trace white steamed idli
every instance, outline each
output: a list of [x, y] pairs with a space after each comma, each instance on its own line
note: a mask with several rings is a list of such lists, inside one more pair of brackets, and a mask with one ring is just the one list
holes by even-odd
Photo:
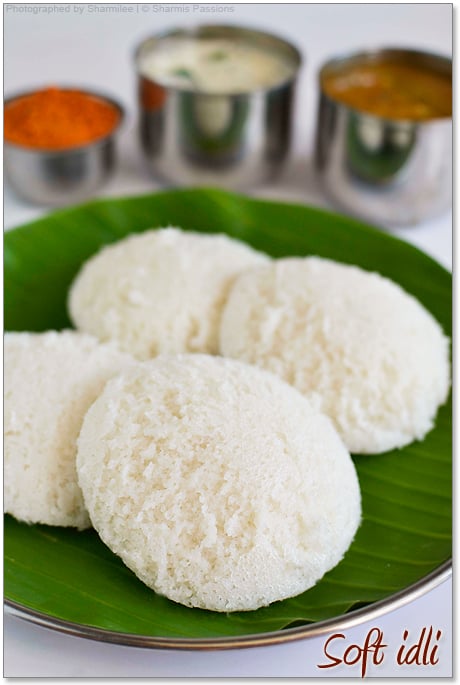
[[446, 399], [449, 387], [448, 340], [435, 320], [418, 301], [393, 282], [377, 274], [321, 258], [309, 257], [283, 259], [251, 271], [235, 281], [222, 315], [220, 335], [220, 350], [223, 355], [255, 364], [276, 374], [316, 402], [321, 411], [331, 418], [349, 450], [355, 453], [377, 453], [400, 447], [423, 437], [432, 428], [437, 409]]
[[218, 611], [251, 610], [307, 590], [340, 561], [352, 541], [360, 521], [360, 490], [353, 462], [328, 418], [316, 412], [298, 392], [273, 375], [236, 361], [202, 355], [162, 356], [134, 367], [110, 381], [86, 415], [78, 442], [77, 466], [79, 481], [91, 519], [102, 539], [143, 582], [159, 593], [188, 606]]
[[243, 269], [266, 262], [268, 258], [248, 246], [225, 235], [192, 233], [173, 228], [165, 228], [132, 235], [114, 244], [105, 247], [83, 265], [72, 286], [69, 297], [69, 313], [76, 327], [104, 341], [116, 340], [120, 347], [140, 359], [147, 359], [161, 353], [200, 352], [217, 353], [220, 313], [232, 280]]
[[42, 333], [6, 333], [4, 348], [4, 504], [6, 512], [25, 522], [74, 527], [82, 529], [91, 525], [78, 487], [75, 460], [77, 446], [76, 442], [85, 412], [101, 391], [106, 381], [132, 361], [131, 357], [118, 351], [111, 345], [100, 345], [97, 340], [87, 335], [66, 331]]

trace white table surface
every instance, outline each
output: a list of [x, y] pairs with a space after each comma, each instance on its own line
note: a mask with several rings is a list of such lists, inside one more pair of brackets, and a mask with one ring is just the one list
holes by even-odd
[[[133, 13], [100, 12], [95, 5], [70, 5], [70, 11], [57, 12], [54, 5], [41, 5], [50, 8], [47, 14], [25, 11], [26, 5], [4, 6], [4, 86], [6, 95], [33, 87], [63, 83], [99, 88], [121, 99], [128, 110], [128, 119], [120, 140], [120, 162], [118, 172], [100, 195], [111, 196], [142, 193], [161, 188], [143, 170], [136, 139], [135, 102], [135, 80], [132, 65], [133, 50], [142, 37], [170, 27], [204, 23], [225, 23], [244, 24], [280, 33], [297, 44], [307, 58], [300, 76], [293, 154], [284, 174], [277, 182], [254, 191], [254, 195], [328, 207], [315, 182], [311, 164], [316, 98], [315, 75], [320, 64], [330, 56], [351, 50], [389, 45], [423, 48], [450, 55], [452, 47], [452, 7], [447, 4], [335, 4], [296, 5], [292, 4], [233, 4], [209, 6], [186, 4], [179, 5], [138, 5]], [[4, 626], [4, 668], [6, 677], [118, 677], [358, 677], [360, 665], [318, 669], [318, 664], [325, 662], [323, 649], [326, 638], [322, 637], [271, 647], [222, 652], [184, 652], [135, 649], [99, 643], [64, 635], [6, 616]], [[451, 675], [452, 654], [451, 635], [452, 588], [449, 580], [419, 599], [382, 617], [348, 630], [343, 644], [362, 643], [368, 631], [377, 626], [383, 630], [387, 646], [383, 663], [368, 668], [368, 675], [386, 677], [445, 677]], [[452, 217], [451, 212], [416, 227], [393, 229], [393, 233], [417, 245], [449, 269], [452, 262]], [[408, 642], [417, 638], [422, 628], [430, 626], [442, 631], [438, 652], [439, 662], [434, 666], [396, 666], [395, 657], [405, 629], [409, 630]], [[44, 214], [43, 208], [25, 204], [5, 187], [4, 204], [5, 228], [9, 229]], [[330, 651], [340, 657], [340, 650]]]

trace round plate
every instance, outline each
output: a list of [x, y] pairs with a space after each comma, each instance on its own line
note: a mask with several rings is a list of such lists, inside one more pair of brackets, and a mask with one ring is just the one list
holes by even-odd
[[[343, 629], [381, 615], [409, 602], [444, 580], [450, 574], [451, 538], [451, 478], [452, 472], [451, 401], [438, 412], [435, 428], [424, 439], [401, 450], [370, 456], [353, 455], [363, 497], [363, 522], [345, 558], [312, 589], [300, 595], [255, 611], [222, 614], [183, 607], [149, 591], [102, 543], [95, 532], [22, 524], [7, 515], [4, 529], [5, 571], [4, 594], [8, 609], [17, 616], [63, 632], [99, 640], [137, 646], [183, 649], [227, 648], [271, 644], [322, 634], [338, 628]], [[215, 190], [177, 190], [146, 196], [99, 201], [60, 211], [5, 235], [5, 329], [39, 331], [70, 326], [65, 303], [69, 286], [83, 261], [104, 244], [152, 227], [176, 225], [188, 230], [226, 233], [274, 256], [315, 254], [377, 271], [399, 283], [422, 302], [440, 322], [447, 335], [451, 334], [451, 276], [441, 266], [412, 246], [354, 220], [310, 207], [255, 200]]]

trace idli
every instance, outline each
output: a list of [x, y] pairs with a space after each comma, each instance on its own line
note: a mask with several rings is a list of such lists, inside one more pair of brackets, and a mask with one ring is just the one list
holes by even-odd
[[220, 333], [220, 350], [223, 355], [251, 363], [275, 373], [314, 401], [320, 410], [331, 418], [349, 450], [355, 453], [377, 453], [401, 447], [417, 439], [422, 439], [432, 427], [438, 407], [446, 400], [450, 383], [448, 354], [449, 344], [439, 325], [417, 300], [387, 278], [355, 267], [315, 257], [282, 259], [244, 274], [235, 281], [223, 312]]
[[80, 484], [92, 522], [102, 539], [141, 580], [157, 592], [184, 605], [223, 612], [255, 609], [307, 590], [340, 561], [352, 540], [360, 521], [360, 490], [353, 462], [329, 419], [321, 415], [295, 390], [271, 374], [236, 361], [204, 355], [159, 356], [153, 361], [138, 364], [110, 381], [86, 415], [78, 441], [77, 466]]
[[74, 527], [81, 529], [88, 527], [90, 523], [78, 485], [75, 463], [77, 438], [85, 412], [98, 395], [109, 378], [133, 361], [131, 357], [118, 351], [111, 345], [101, 345], [92, 337], [72, 331], [41, 333], [5, 333], [4, 353], [4, 504], [6, 512], [25, 522]]
[[176, 228], [165, 228], [137, 234], [105, 247], [83, 265], [71, 288], [68, 302], [71, 319], [77, 328], [94, 335], [102, 341], [116, 340], [121, 348], [140, 359], [147, 359], [161, 353], [200, 352], [217, 353], [220, 312], [232, 281], [237, 274], [248, 267], [266, 262], [268, 258], [242, 243], [223, 235], [186, 232]]

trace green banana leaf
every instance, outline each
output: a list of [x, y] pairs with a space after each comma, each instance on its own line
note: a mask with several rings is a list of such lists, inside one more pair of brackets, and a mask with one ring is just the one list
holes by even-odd
[[[5, 572], [4, 592], [6, 600], [53, 617], [110, 631], [160, 637], [202, 638], [254, 635], [335, 617], [390, 596], [427, 575], [451, 557], [451, 477], [452, 473], [451, 402], [440, 410], [435, 427], [424, 440], [399, 450], [376, 456], [354, 456], [363, 495], [363, 522], [344, 560], [308, 592], [257, 611], [223, 614], [185, 608], [149, 591], [104, 545], [93, 530], [79, 532], [68, 529], [20, 524], [7, 515], [4, 530]], [[39, 331], [70, 326], [65, 304], [68, 288], [83, 261], [102, 245], [148, 228], [169, 225], [205, 232], [224, 232], [276, 257], [315, 254], [375, 270], [401, 284], [409, 292], [416, 296], [440, 322], [448, 336], [451, 332], [451, 276], [442, 267], [414, 247], [354, 220], [310, 207], [255, 200], [215, 190], [175, 190], [139, 197], [97, 201], [57, 212], [5, 235], [5, 329]]]

